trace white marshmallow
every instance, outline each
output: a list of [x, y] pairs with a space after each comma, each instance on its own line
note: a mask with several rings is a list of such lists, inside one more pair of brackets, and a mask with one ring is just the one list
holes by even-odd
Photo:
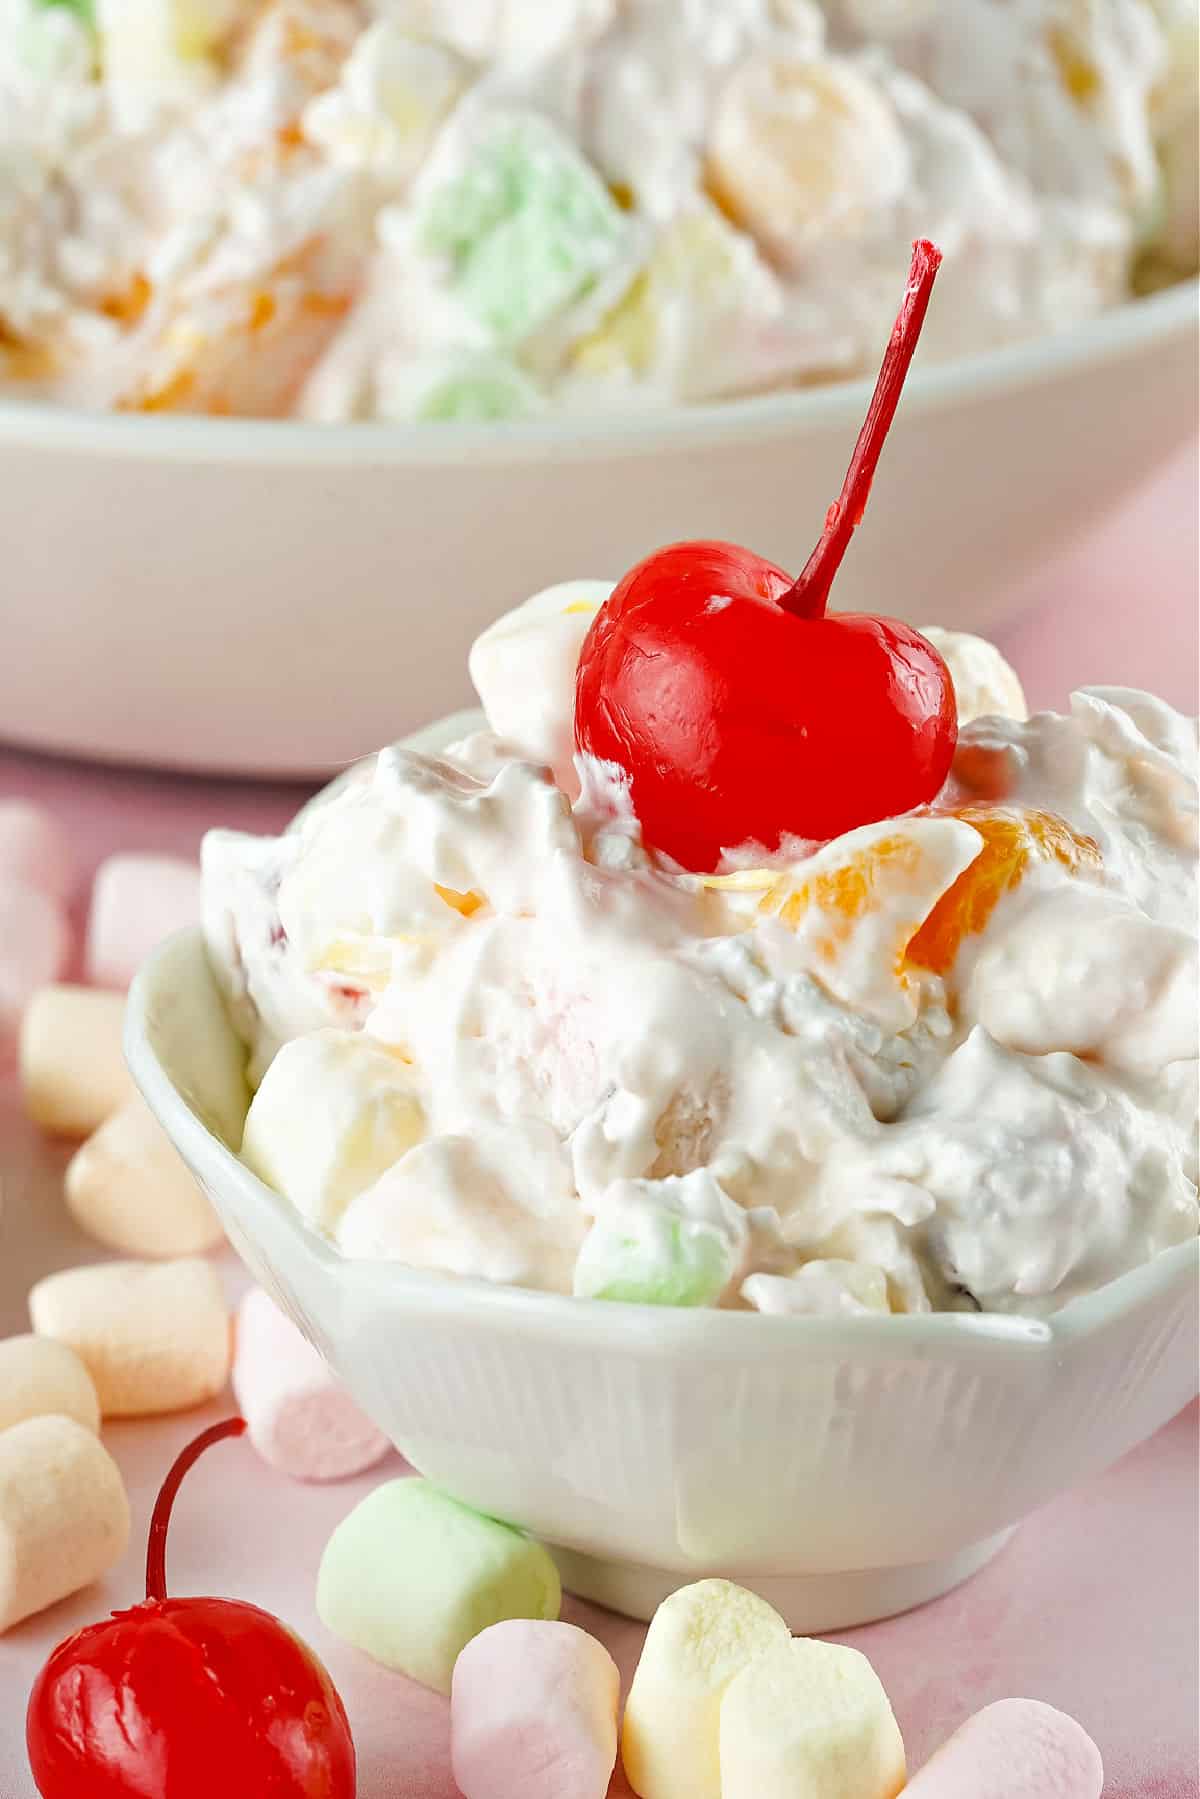
[[251, 1442], [266, 1462], [296, 1479], [317, 1481], [342, 1479], [375, 1465], [390, 1450], [389, 1440], [358, 1408], [314, 1347], [261, 1289], [250, 1289], [238, 1312], [232, 1382], [239, 1409], [246, 1419]]
[[1023, 721], [1028, 718], [1028, 707], [1019, 677], [997, 647], [988, 640], [969, 633], [956, 632], [942, 627], [924, 625], [917, 627], [943, 658], [950, 673], [955, 695], [959, 726], [963, 726], [980, 717], [993, 716]]
[[98, 869], [93, 886], [87, 933], [86, 970], [89, 981], [104, 986], [127, 987], [150, 952], [164, 939], [179, 930], [201, 923], [201, 878], [198, 863], [167, 856], [128, 854], [109, 857]]
[[424, 1115], [411, 1072], [402, 1061], [359, 1033], [328, 1029], [285, 1043], [270, 1065], [248, 1111], [241, 1150], [242, 1159], [256, 1174], [288, 1199], [311, 1225], [332, 1232], [348, 1204], [423, 1136]]
[[0, 1432], [26, 1419], [56, 1414], [68, 1417], [95, 1434], [100, 1428], [100, 1409], [95, 1387], [83, 1362], [66, 1344], [34, 1334], [23, 1334], [0, 1340]]
[[70, 940], [66, 918], [58, 901], [36, 888], [9, 879], [0, 867], [0, 1036], [15, 1028], [26, 1005], [38, 989], [58, 979], [69, 955]]
[[69, 985], [43, 987], [31, 997], [22, 1024], [20, 1043], [20, 1071], [26, 1109], [31, 1119], [48, 1131], [69, 1136], [86, 1137], [136, 1091], [124, 1063], [122, 1040], [125, 996]]
[[650, 1625], [628, 1697], [622, 1731], [622, 1758], [629, 1783], [641, 1799], [722, 1799], [720, 1733], [721, 1698], [730, 1682], [767, 1650], [787, 1645], [791, 1637], [785, 1621], [759, 1596], [724, 1580], [707, 1579], [680, 1589], [659, 1606]]
[[720, 1799], [894, 1799], [905, 1785], [906, 1769], [902, 1739], [884, 1689], [866, 1657], [852, 1649], [801, 1637], [776, 1645], [745, 1668], [730, 1684], [720, 1705]]
[[53, 818], [39, 807], [22, 800], [0, 800], [0, 880], [10, 880], [23, 886], [31, 887], [64, 904], [70, 899], [75, 879], [73, 859], [65, 833]]
[[25, 1419], [0, 1433], [0, 1633], [100, 1577], [120, 1559], [129, 1540], [130, 1512], [120, 1472], [94, 1433], [70, 1417], [55, 1415]]
[[221, 1224], [207, 1198], [145, 1103], [135, 1094], [77, 1150], [65, 1172], [64, 1191], [69, 1211], [83, 1230], [110, 1249], [137, 1257], [174, 1257], [200, 1254], [217, 1246], [224, 1239]]
[[612, 591], [612, 583], [579, 579], [552, 586], [500, 617], [475, 640], [469, 654], [469, 674], [494, 733], [531, 760], [549, 765], [559, 787], [573, 797], [579, 790], [573, 763], [575, 676], [580, 651], [597, 611]]
[[38, 1282], [28, 1297], [34, 1330], [72, 1346], [90, 1371], [104, 1417], [154, 1415], [197, 1405], [221, 1392], [228, 1375], [231, 1346], [230, 1322], [217, 1276], [207, 1262], [197, 1257], [162, 1263], [112, 1262], [62, 1271]]

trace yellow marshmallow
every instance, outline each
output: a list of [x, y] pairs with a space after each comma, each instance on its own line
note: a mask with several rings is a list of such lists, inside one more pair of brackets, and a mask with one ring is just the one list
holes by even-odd
[[120, 1472], [94, 1433], [68, 1416], [54, 1415], [25, 1419], [0, 1433], [0, 1633], [105, 1574], [123, 1555], [131, 1528], [129, 1508]]
[[40, 989], [30, 1001], [23, 1019], [20, 1043], [20, 1071], [26, 1109], [31, 1119], [46, 1130], [68, 1136], [88, 1136], [135, 1093], [123, 1058], [122, 1041], [125, 995], [69, 985], [53, 985]]
[[720, 1707], [721, 1799], [894, 1799], [906, 1783], [906, 1766], [902, 1739], [884, 1689], [867, 1659], [855, 1650], [801, 1637], [775, 1646], [731, 1681]]
[[0, 1340], [0, 1432], [28, 1418], [56, 1415], [69, 1417], [94, 1434], [100, 1430], [100, 1409], [94, 1385], [81, 1359], [64, 1343], [34, 1334], [23, 1334]]
[[79, 1356], [93, 1379], [103, 1417], [144, 1416], [186, 1409], [213, 1397], [224, 1387], [229, 1371], [232, 1331], [219, 1280], [208, 1262], [197, 1257], [159, 1263], [116, 1261], [68, 1269], [44, 1278], [31, 1289], [28, 1305], [35, 1332], [67, 1344]]
[[759, 1596], [722, 1579], [707, 1579], [680, 1589], [661, 1604], [651, 1622], [627, 1702], [622, 1733], [622, 1757], [629, 1782], [641, 1799], [722, 1799], [719, 1740], [719, 1719], [723, 1693], [733, 1678], [768, 1649], [784, 1646], [791, 1640], [786, 1622]]
[[106, 1247], [128, 1255], [155, 1257], [187, 1256], [213, 1249], [224, 1239], [221, 1224], [203, 1192], [144, 1102], [134, 1095], [77, 1150], [65, 1173], [64, 1188], [68, 1208], [82, 1229]]
[[270, 1065], [247, 1114], [241, 1158], [263, 1179], [287, 1198], [313, 1227], [332, 1232], [349, 1202], [368, 1187], [424, 1135], [424, 1115], [409, 1066], [359, 1033], [328, 1029], [285, 1043]]

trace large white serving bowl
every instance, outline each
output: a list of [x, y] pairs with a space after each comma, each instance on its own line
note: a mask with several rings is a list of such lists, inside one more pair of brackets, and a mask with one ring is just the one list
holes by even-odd
[[1135, 1445], [1186, 1404], [1197, 1388], [1197, 1244], [1182, 1245], [1043, 1322], [993, 1316], [786, 1318], [581, 1301], [341, 1257], [236, 1158], [247, 1103], [242, 1050], [228, 1022], [197, 931], [168, 941], [141, 973], [131, 993], [125, 1042], [134, 1079], [218, 1209], [235, 1248], [412, 1463], [466, 1503], [526, 1527], [550, 1543], [571, 1590], [644, 1618], [670, 1589], [718, 1572], [759, 1589], [803, 1632], [842, 1628], [931, 1599], [983, 1564], [1025, 1514]]
[[[798, 570], [838, 487], [871, 390], [859, 382], [711, 407], [488, 427], [314, 426], [296, 422], [93, 415], [0, 403], [0, 735], [52, 750], [210, 770], [307, 774], [328, 770], [467, 698], [466, 649], [483, 624], [542, 585], [573, 576], [614, 577], [661, 542], [693, 535], [729, 537]], [[864, 526], [838, 584], [837, 603], [974, 629], [996, 624], [1019, 576], [1146, 478], [1196, 428], [1196, 282], [1121, 307], [1067, 334], [914, 371]]]

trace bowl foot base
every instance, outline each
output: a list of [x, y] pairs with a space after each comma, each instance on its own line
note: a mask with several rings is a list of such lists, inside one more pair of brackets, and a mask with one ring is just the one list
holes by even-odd
[[[795, 1633], [809, 1635], [847, 1629], [905, 1611], [936, 1598], [975, 1574], [1008, 1542], [1015, 1526], [952, 1554], [923, 1563], [895, 1567], [804, 1575], [736, 1575], [738, 1583], [758, 1593], [779, 1611]], [[662, 1600], [682, 1585], [718, 1570], [697, 1569], [693, 1574], [594, 1557], [549, 1544], [566, 1589], [577, 1596], [636, 1619], [649, 1620]]]

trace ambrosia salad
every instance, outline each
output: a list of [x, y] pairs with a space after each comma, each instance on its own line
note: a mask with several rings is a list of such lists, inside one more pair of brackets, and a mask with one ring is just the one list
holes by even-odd
[[402, 420], [481, 419], [715, 398], [863, 372], [890, 317], [893, 272], [915, 232], [935, 235], [947, 254], [943, 301], [927, 349], [941, 357], [1067, 326], [1127, 297], [1138, 269], [1164, 279], [1196, 266], [1196, 0], [737, 0], [0, 0], [0, 392], [105, 408]]

